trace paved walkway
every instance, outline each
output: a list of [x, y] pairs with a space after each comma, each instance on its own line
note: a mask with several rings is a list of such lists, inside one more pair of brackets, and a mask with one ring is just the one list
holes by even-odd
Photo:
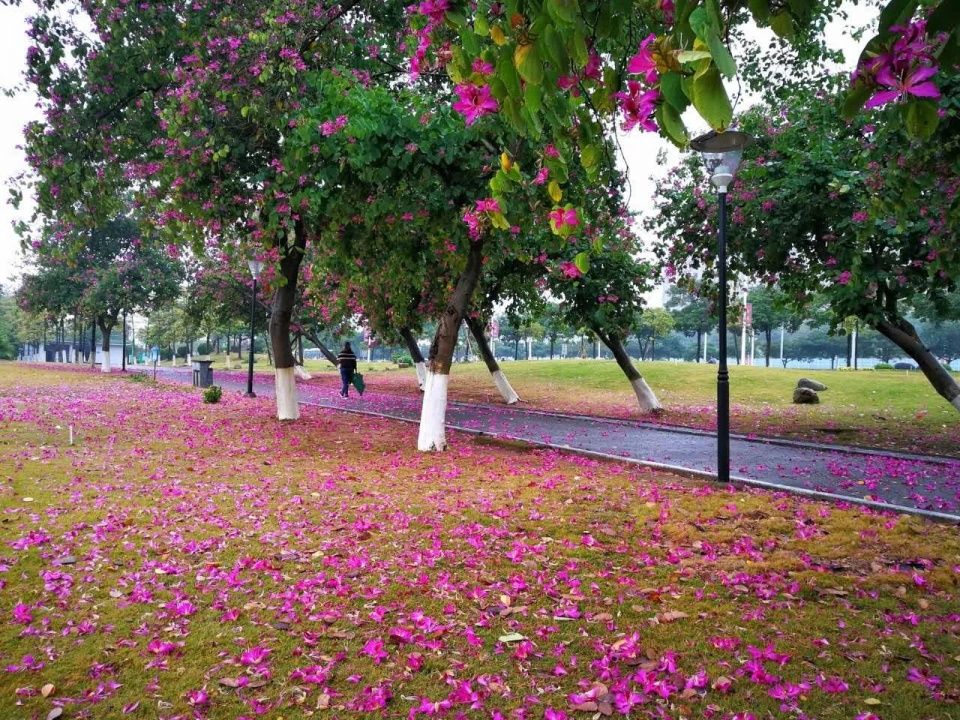
[[[928, 456], [875, 452], [837, 446], [816, 446], [735, 436], [731, 438], [731, 474], [739, 481], [753, 485], [854, 502], [960, 521], [960, 461]], [[697, 474], [716, 477], [716, 440], [711, 433], [622, 420], [544, 413], [511, 406], [502, 407], [450, 402], [447, 413], [448, 428], [493, 435]], [[380, 415], [412, 422], [419, 421], [420, 398], [368, 391], [364, 397], [339, 398], [338, 387], [331, 376], [328, 383], [298, 383], [302, 403], [346, 411]], [[245, 374], [222, 371], [215, 373], [215, 382], [229, 390], [246, 390]], [[157, 379], [191, 382], [190, 370], [161, 368]], [[255, 390], [259, 395], [273, 396], [273, 376], [256, 375]]]

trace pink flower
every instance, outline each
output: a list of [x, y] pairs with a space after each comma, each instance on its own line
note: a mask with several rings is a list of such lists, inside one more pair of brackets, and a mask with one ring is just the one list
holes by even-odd
[[378, 665], [388, 658], [388, 654], [385, 649], [383, 641], [378, 638], [375, 638], [368, 641], [361, 650], [361, 654], [366, 655], [372, 659]]
[[31, 623], [33, 619], [29, 606], [22, 603], [17, 603], [13, 609], [13, 617], [16, 622], [22, 624], [27, 625]]
[[484, 198], [476, 201], [476, 212], [497, 213], [501, 211], [499, 204], [495, 198]]
[[660, 93], [656, 88], [644, 91], [639, 82], [631, 80], [628, 84], [628, 92], [620, 92], [616, 94], [620, 109], [624, 116], [622, 125], [623, 131], [630, 131], [639, 124], [645, 130], [655, 132], [658, 128], [652, 116], [656, 109], [656, 104], [660, 97]]
[[559, 269], [564, 276], [571, 279], [576, 279], [582, 277], [583, 273], [579, 269], [573, 262], [565, 261], [560, 264]]
[[865, 104], [865, 108], [870, 109], [908, 95], [924, 98], [937, 99], [941, 96], [935, 83], [929, 80], [937, 73], [938, 68], [926, 66], [914, 68], [902, 75], [895, 75], [892, 66], [883, 66], [876, 75], [876, 82], [891, 89], [877, 91]]
[[642, 75], [645, 82], [649, 85], [655, 84], [657, 79], [656, 64], [651, 52], [648, 48], [654, 42], [656, 38], [655, 34], [650, 33], [641, 43], [637, 53], [630, 58], [627, 65], [627, 73], [633, 74]]
[[548, 219], [553, 230], [556, 234], [561, 234], [579, 225], [579, 219], [575, 208], [556, 208], [548, 213]]
[[265, 647], [259, 646], [255, 646], [246, 650], [240, 655], [240, 663], [246, 666], [254, 665], [258, 665], [264, 662], [269, 655], [271, 651]]
[[852, 274], [849, 270], [845, 270], [838, 275], [836, 280], [838, 284], [843, 285], [848, 285], [852, 277]]
[[868, 212], [861, 210], [854, 212], [851, 218], [854, 222], [861, 223], [867, 222], [869, 218]]
[[543, 185], [547, 180], [549, 176], [549, 169], [545, 167], [539, 170], [536, 176], [533, 181], [533, 184], [538, 185]]
[[208, 693], [203, 688], [198, 690], [194, 690], [187, 692], [186, 696], [189, 705], [196, 708], [204, 708], [208, 706], [210, 701]]
[[499, 106], [495, 98], [491, 96], [489, 85], [478, 86], [467, 84], [460, 84], [455, 87], [455, 92], [459, 95], [459, 100], [453, 104], [454, 110], [463, 115], [467, 125], [471, 125], [481, 116], [497, 111]]
[[485, 76], [491, 75], [494, 71], [493, 65], [488, 62], [483, 61], [481, 58], [475, 58], [472, 64], [472, 71]]

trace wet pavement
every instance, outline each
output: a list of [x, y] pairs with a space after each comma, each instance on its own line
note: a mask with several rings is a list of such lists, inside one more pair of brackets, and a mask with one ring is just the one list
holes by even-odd
[[[929, 456], [891, 453], [832, 445], [823, 446], [767, 439], [731, 436], [731, 477], [746, 484], [922, 514], [950, 521], [960, 521], [960, 460]], [[537, 412], [514, 406], [497, 406], [449, 402], [447, 413], [447, 429], [457, 429], [651, 465], [714, 478], [716, 473], [716, 439], [712, 433], [624, 420]], [[322, 384], [316, 381], [297, 384], [302, 404], [389, 417], [412, 422], [419, 421], [420, 397], [375, 392], [371, 388], [361, 399], [353, 392], [345, 399], [338, 396], [339, 384], [324, 375]], [[246, 375], [239, 371], [216, 371], [215, 382], [226, 390], [246, 391]], [[190, 382], [192, 373], [186, 369], [160, 368], [157, 379]], [[273, 376], [255, 375], [254, 390], [259, 395], [273, 396]]]

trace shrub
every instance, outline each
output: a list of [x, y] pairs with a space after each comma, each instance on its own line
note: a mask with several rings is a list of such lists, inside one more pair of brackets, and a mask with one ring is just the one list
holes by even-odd
[[893, 366], [888, 363], [882, 362], [876, 364], [873, 369], [878, 370], [892, 370]]
[[222, 396], [222, 387], [214, 385], [203, 390], [203, 399], [205, 403], [211, 404], [215, 404], [219, 402]]
[[395, 352], [392, 357], [392, 362], [399, 364], [413, 364], [413, 360], [410, 354], [401, 352]]
[[211, 345], [205, 342], [197, 344], [196, 350], [196, 354], [201, 356], [205, 356], [210, 354], [212, 349]]

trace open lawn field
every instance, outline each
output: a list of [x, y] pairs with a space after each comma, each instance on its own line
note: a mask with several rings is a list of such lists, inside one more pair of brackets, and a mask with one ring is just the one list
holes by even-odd
[[[960, 534], [956, 527], [778, 495], [720, 487], [653, 471], [452, 433], [452, 450], [440, 455], [415, 453], [407, 425], [308, 407], [297, 424], [275, 421], [272, 400], [226, 393], [221, 403], [205, 406], [196, 390], [95, 373], [0, 364], [0, 718], [46, 718], [59, 707], [63, 718], [546, 718], [786, 718], [914, 720], [960, 717]], [[507, 366], [521, 394], [546, 405], [551, 381], [590, 403], [566, 368]], [[697, 391], [666, 382], [672, 366], [652, 364], [649, 378], [667, 403], [699, 402]], [[611, 399], [624, 395], [602, 365], [572, 363]], [[480, 372], [457, 366], [454, 385], [464, 397], [481, 393]], [[376, 380], [413, 384], [409, 372], [382, 372]], [[750, 392], [774, 401], [774, 388]]]
[[[920, 372], [886, 371], [821, 371], [731, 366], [732, 430], [736, 432], [949, 455], [960, 458], [960, 414], [935, 392]], [[641, 418], [632, 390], [614, 361], [588, 360], [506, 362], [501, 366], [526, 406], [544, 410], [632, 418]], [[646, 362], [637, 365], [666, 410], [656, 421], [708, 429], [715, 429], [716, 366], [690, 363]], [[455, 400], [497, 403], [502, 402], [483, 363], [454, 364], [449, 396]], [[418, 392], [413, 370], [398, 370], [393, 363], [361, 363], [361, 370], [378, 391]], [[792, 405], [792, 390], [802, 376], [820, 380], [830, 388], [820, 394], [820, 405]], [[336, 374], [329, 363], [313, 361], [306, 366], [313, 372]]]

